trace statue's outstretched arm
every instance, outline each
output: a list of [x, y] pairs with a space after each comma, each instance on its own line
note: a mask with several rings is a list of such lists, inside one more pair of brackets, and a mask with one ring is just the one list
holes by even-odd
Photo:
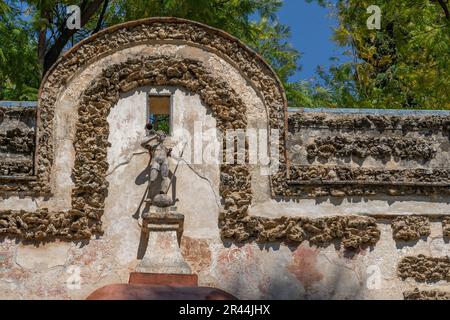
[[158, 137], [156, 136], [152, 136], [152, 137], [145, 139], [141, 144], [142, 147], [146, 149], [150, 149], [148, 147], [148, 143], [156, 139]]

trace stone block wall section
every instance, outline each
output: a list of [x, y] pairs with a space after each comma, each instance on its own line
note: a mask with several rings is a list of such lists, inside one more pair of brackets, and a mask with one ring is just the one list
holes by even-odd
[[289, 179], [280, 181], [279, 196], [315, 197], [326, 196], [368, 196], [381, 195], [396, 196], [448, 195], [450, 191], [450, 170], [448, 166], [450, 155], [448, 151], [450, 123], [450, 114], [443, 112], [418, 112], [409, 114], [401, 111], [387, 113], [382, 110], [376, 110], [369, 113], [365, 111], [359, 113], [351, 112], [301, 112], [290, 114], [289, 118], [287, 148], [291, 165]]
[[[336, 217], [312, 219], [306, 217], [269, 219], [248, 216], [245, 220], [244, 228], [241, 233], [242, 237], [234, 233], [229, 235], [226, 226], [223, 234], [225, 238], [233, 237], [239, 242], [255, 240], [261, 243], [279, 241], [292, 244], [299, 244], [306, 240], [315, 245], [323, 246], [335, 241], [342, 241], [345, 248], [355, 249], [376, 244], [379, 239], [379, 232], [376, 225], [376, 219], [363, 217]], [[16, 168], [10, 174], [15, 177], [31, 176], [35, 142], [35, 127], [36, 109], [31, 106], [2, 106], [0, 110], [0, 127], [8, 134], [4, 134], [2, 148], [7, 151], [2, 154], [1, 169]], [[324, 112], [320, 114], [309, 111], [305, 114], [289, 112], [290, 133], [287, 142], [288, 147], [287, 154], [289, 159], [297, 158], [298, 143], [302, 138], [299, 129], [304, 122], [321, 126], [341, 128], [347, 126], [370, 130], [373, 123], [383, 123], [383, 127], [399, 127], [402, 121], [408, 124], [408, 128], [429, 126], [430, 122], [442, 129], [443, 125], [436, 125], [436, 121], [443, 123], [442, 117], [417, 119], [417, 115], [408, 120], [400, 120], [395, 114], [392, 118], [385, 116], [363, 118], [359, 116], [355, 120], [344, 111], [334, 120], [333, 113]], [[61, 214], [53, 216], [50, 220], [46, 219], [48, 210], [32, 214], [25, 212], [12, 210], [4, 213], [0, 217], [1, 233], [21, 235], [23, 226], [29, 230], [38, 229], [33, 233], [29, 233], [28, 238], [44, 239], [48, 232], [53, 236], [58, 234], [58, 229], [70, 225], [70, 219]], [[392, 222], [393, 238], [399, 242], [416, 241], [430, 234], [429, 216], [409, 216], [387, 217]], [[74, 191], [74, 195], [79, 194], [92, 198], [100, 199], [103, 191], [99, 186], [106, 185], [104, 181], [98, 181], [95, 188], [89, 187], [90, 193]], [[96, 107], [82, 108], [79, 109], [82, 117], [88, 116], [97, 122], [99, 117]], [[70, 216], [83, 217], [82, 211], [85, 207], [79, 207], [76, 203], [85, 203], [85, 201], [74, 199], [74, 210], [70, 211]], [[181, 62], [173, 61], [169, 59], [167, 63], [175, 69], [191, 73]], [[448, 238], [450, 217], [442, 217], [443, 236]], [[133, 72], [132, 62], [126, 66], [122, 66], [116, 70], [127, 69], [135, 81], [134, 87], [138, 85], [137, 74]], [[101, 215], [101, 210], [94, 207], [89, 215], [96, 221]], [[87, 95], [94, 95], [102, 88], [101, 84], [93, 85]], [[97, 123], [83, 132], [98, 132], [99, 123]], [[404, 146], [403, 152], [412, 152], [407, 146], [394, 144], [397, 152]], [[81, 144], [88, 141], [88, 137], [80, 133], [79, 140]], [[321, 146], [320, 150], [335, 150], [332, 146]], [[124, 92], [123, 86], [130, 85], [123, 79], [119, 88]], [[113, 71], [106, 70], [109, 79], [115, 77]], [[92, 178], [101, 176], [97, 171], [95, 175], [91, 175], [88, 182], [93, 183]], [[77, 231], [81, 229], [80, 222], [71, 229]], [[92, 144], [84, 152], [93, 153]], [[10, 155], [20, 154], [28, 159], [15, 157]], [[96, 146], [106, 145], [106, 142], [96, 143]], [[354, 148], [344, 143], [342, 148]], [[123, 70], [121, 76], [117, 75], [117, 79], [124, 78]], [[95, 152], [97, 161], [101, 153]], [[86, 237], [91, 234], [85, 229]], [[218, 124], [223, 128], [227, 124]], [[378, 145], [372, 148], [384, 148]], [[103, 135], [103, 139], [107, 139], [107, 135]], [[370, 148], [361, 144], [363, 148]], [[98, 232], [102, 233], [99, 226]], [[307, 146], [307, 152], [311, 151]], [[22, 137], [26, 134], [27, 138]]]
[[35, 108], [31, 106], [21, 106], [17, 103], [12, 105], [4, 103], [0, 105], [0, 176], [5, 177], [21, 177], [33, 175], [33, 169], [36, 134], [35, 135], [36, 125], [36, 115]]

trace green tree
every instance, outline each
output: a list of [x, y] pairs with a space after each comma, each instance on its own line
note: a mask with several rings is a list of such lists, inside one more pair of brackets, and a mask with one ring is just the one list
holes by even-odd
[[[342, 106], [357, 107], [442, 109], [450, 109], [450, 20], [447, 1], [416, 0], [400, 1], [378, 0], [374, 2], [366, 0], [338, 0], [334, 6], [332, 2], [319, 0], [319, 4], [332, 6], [339, 20], [339, 26], [335, 31], [334, 40], [343, 47], [351, 49], [346, 51], [354, 58], [351, 62], [333, 65], [328, 72], [318, 72], [329, 89], [330, 101], [337, 102]], [[371, 4], [379, 5], [382, 13], [381, 30], [368, 30], [366, 21], [369, 15], [366, 11]]]

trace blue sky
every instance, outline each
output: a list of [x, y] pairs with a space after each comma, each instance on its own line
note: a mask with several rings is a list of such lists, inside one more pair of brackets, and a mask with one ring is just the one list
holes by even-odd
[[296, 49], [303, 53], [301, 60], [302, 70], [290, 79], [293, 81], [300, 79], [308, 79], [314, 76], [316, 68], [319, 64], [326, 67], [331, 65], [329, 58], [335, 56], [342, 57], [343, 48], [339, 48], [331, 39], [333, 32], [332, 28], [338, 25], [337, 20], [329, 15], [331, 9], [323, 8], [315, 3], [308, 3], [304, 0], [284, 0], [284, 4], [278, 15], [280, 23], [290, 26], [292, 34], [291, 42]]

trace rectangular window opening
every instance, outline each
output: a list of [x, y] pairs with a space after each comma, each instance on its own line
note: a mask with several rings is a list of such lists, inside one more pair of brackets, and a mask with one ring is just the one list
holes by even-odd
[[171, 111], [171, 100], [172, 100], [170, 95], [148, 95], [148, 117], [147, 121], [153, 125], [153, 129], [157, 131], [162, 131], [169, 135], [171, 132], [171, 118], [172, 120]]

